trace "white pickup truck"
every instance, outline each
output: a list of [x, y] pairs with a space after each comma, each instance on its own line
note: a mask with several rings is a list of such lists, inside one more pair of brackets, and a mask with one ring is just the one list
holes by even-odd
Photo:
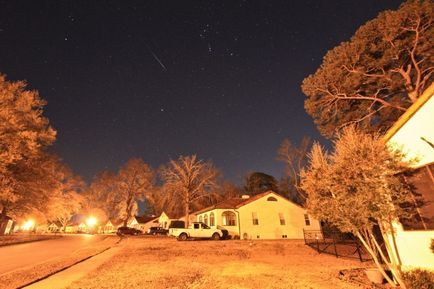
[[169, 229], [169, 236], [177, 237], [177, 240], [184, 241], [190, 238], [194, 239], [195, 238], [205, 238], [209, 239], [218, 240], [226, 238], [228, 234], [227, 230], [215, 228], [211, 228], [205, 224], [200, 222], [194, 222], [187, 228], [173, 228]]

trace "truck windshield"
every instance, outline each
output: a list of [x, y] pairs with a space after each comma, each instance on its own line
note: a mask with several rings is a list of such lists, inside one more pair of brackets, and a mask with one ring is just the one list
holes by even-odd
[[202, 228], [206, 229], [210, 229], [211, 228], [207, 225], [202, 223], [201, 226], [202, 224]]

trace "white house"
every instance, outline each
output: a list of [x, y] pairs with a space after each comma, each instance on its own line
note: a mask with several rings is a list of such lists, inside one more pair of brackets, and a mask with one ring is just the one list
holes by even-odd
[[306, 209], [279, 195], [271, 191], [253, 196], [243, 196], [239, 198], [232, 198], [196, 212], [197, 221], [205, 223], [211, 227], [221, 227], [228, 230], [230, 236], [234, 238], [253, 239], [303, 239], [303, 229], [314, 230], [320, 230], [320, 223], [307, 214]]
[[[404, 222], [403, 220], [395, 225], [395, 233], [396, 245], [394, 251], [395, 256], [401, 263], [404, 270], [418, 267], [434, 269], [434, 253], [430, 250], [431, 240], [434, 239], [434, 126], [434, 82], [430, 86], [419, 98], [398, 120], [389, 130], [385, 135], [385, 139], [391, 147], [397, 147], [401, 149], [406, 153], [408, 158], [417, 158], [417, 162], [413, 164], [413, 172], [412, 176], [406, 178], [414, 186], [415, 190], [414, 199], [418, 199], [423, 201], [423, 205], [418, 207], [415, 212], [417, 217], [411, 222]], [[388, 238], [393, 241], [391, 237]]]
[[158, 227], [159, 225], [158, 221], [158, 217], [152, 216], [144, 216], [140, 217], [138, 216], [134, 216], [134, 217], [130, 219], [127, 225], [129, 227], [141, 230], [142, 232], [146, 232], [150, 227]]
[[[174, 221], [178, 222], [181, 221], [185, 224], [186, 218], [186, 216], [180, 216], [178, 217], [174, 216], [170, 217], [164, 212], [163, 211], [158, 219], [158, 222], [159, 226], [167, 230], [168, 229], [169, 229]], [[193, 222], [196, 220], [196, 216], [195, 213], [191, 213], [189, 216], [189, 223]], [[177, 224], [178, 226], [180, 225], [178, 224]]]

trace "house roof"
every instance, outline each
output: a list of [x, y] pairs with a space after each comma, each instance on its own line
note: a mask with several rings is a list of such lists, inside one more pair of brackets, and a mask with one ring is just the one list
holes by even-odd
[[143, 224], [147, 223], [156, 219], [158, 219], [158, 217], [152, 216], [135, 216], [136, 220], [139, 224]]
[[[248, 198], [236, 197], [238, 198], [232, 198], [221, 202], [209, 207], [203, 209], [196, 212], [194, 213], [197, 214], [203, 213], [205, 212], [216, 209], [236, 209], [246, 205], [259, 199], [270, 194], [274, 194], [279, 195], [272, 191], [269, 191], [252, 196]], [[293, 202], [288, 199], [280, 195], [278, 196], [290, 202]], [[300, 206], [298, 205], [294, 203], [295, 205]]]
[[434, 81], [411, 106], [407, 109], [405, 113], [401, 115], [399, 119], [395, 122], [393, 126], [388, 130], [384, 136], [384, 141], [388, 141], [398, 132], [400, 128], [404, 126], [413, 116], [434, 94]]

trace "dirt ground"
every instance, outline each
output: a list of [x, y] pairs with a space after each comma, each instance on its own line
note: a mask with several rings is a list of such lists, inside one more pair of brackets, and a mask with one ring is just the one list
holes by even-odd
[[133, 237], [121, 242], [123, 247], [118, 255], [88, 274], [85, 278], [72, 284], [68, 289], [89, 288], [157, 288], [237, 288], [281, 288], [344, 289], [362, 288], [338, 278], [340, 270], [344, 269], [365, 267], [370, 264], [362, 264], [355, 260], [339, 259], [330, 255], [319, 254], [298, 240], [255, 241], [234, 240], [220, 241], [190, 241], [180, 242], [170, 238], [155, 238]]

